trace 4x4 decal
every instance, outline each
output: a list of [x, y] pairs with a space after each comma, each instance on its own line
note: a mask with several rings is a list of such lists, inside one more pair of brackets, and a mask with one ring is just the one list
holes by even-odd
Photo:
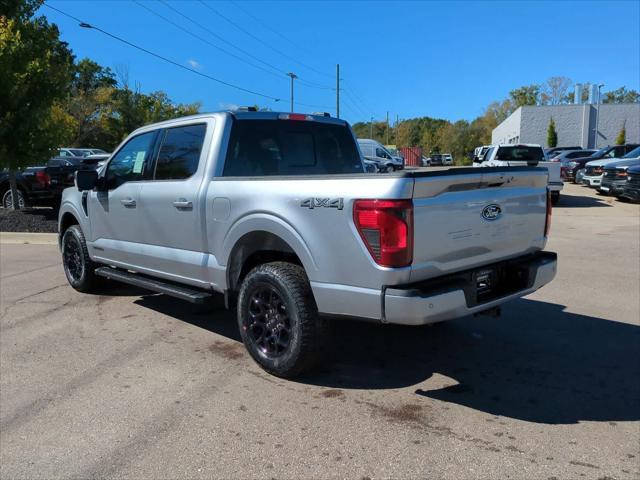
[[343, 198], [322, 198], [312, 197], [302, 200], [300, 206], [302, 207], [311, 209], [318, 208], [335, 208], [341, 211], [344, 207], [344, 203]]

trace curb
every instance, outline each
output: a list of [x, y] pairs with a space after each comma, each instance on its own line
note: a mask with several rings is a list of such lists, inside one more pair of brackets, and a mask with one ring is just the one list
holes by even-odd
[[20, 244], [43, 245], [58, 245], [58, 233], [41, 233], [19, 232], [0, 232], [0, 244]]

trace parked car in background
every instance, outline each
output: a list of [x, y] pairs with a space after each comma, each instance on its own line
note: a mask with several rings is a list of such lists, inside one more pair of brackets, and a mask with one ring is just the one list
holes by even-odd
[[62, 147], [64, 148], [59, 148], [56, 156], [61, 157], [81, 157], [85, 156], [86, 152], [85, 149], [80, 148], [76, 148]]
[[385, 145], [384, 147], [386, 148], [389, 153], [391, 153], [392, 157], [397, 160], [397, 162], [401, 164], [403, 169], [406, 164], [406, 160], [402, 150], [398, 149], [395, 145]]
[[564, 186], [561, 175], [561, 164], [558, 162], [547, 162], [544, 152], [541, 146], [536, 144], [521, 144], [517, 145], [509, 144], [494, 145], [487, 151], [482, 162], [474, 162], [473, 167], [503, 167], [526, 166], [535, 166], [546, 167], [548, 171], [548, 188], [551, 194], [552, 203], [557, 204], [560, 198], [560, 193]]
[[484, 159], [486, 152], [490, 149], [491, 145], [484, 145], [474, 149], [473, 159], [473, 163], [481, 163]]
[[485, 167], [498, 166], [537, 166], [540, 162], [544, 162], [546, 158], [543, 150], [541, 146], [537, 144], [520, 144], [516, 145], [510, 144], [493, 145], [486, 153], [482, 162], [474, 162], [474, 166], [481, 166]]
[[444, 165], [444, 158], [442, 154], [436, 153], [430, 154], [429, 161], [430, 166], [440, 166]]
[[544, 150], [545, 154], [547, 157], [549, 159], [563, 152], [568, 151], [582, 150], [582, 147], [578, 146], [571, 146], [567, 147], [558, 147], [548, 148]]
[[621, 198], [636, 202], [640, 202], [640, 166], [633, 166], [628, 168], [627, 173], [627, 180], [623, 187], [622, 192], [620, 196]]
[[590, 156], [575, 158], [570, 161], [562, 170], [563, 178], [568, 181], [572, 180], [577, 184], [576, 175], [577, 171], [584, 168], [587, 163], [595, 160], [620, 158], [622, 157], [639, 146], [638, 144], [629, 144], [625, 145], [620, 145], [603, 147]]
[[[596, 160], [589, 162], [585, 165], [584, 172], [580, 183], [597, 189], [600, 186], [604, 171], [605, 166], [614, 161], [607, 157], [606, 159]], [[621, 160], [627, 159], [640, 158], [640, 148], [639, 146], [622, 157]]]
[[107, 152], [101, 149], [95, 148], [84, 148], [68, 147], [58, 148], [57, 157], [83, 157], [95, 154], [106, 154]]
[[452, 154], [448, 153], [444, 153], [446, 154], [443, 154], [443, 165], [448, 166], [453, 165], [454, 163], [454, 162]]
[[635, 158], [611, 162], [605, 165], [603, 176], [598, 191], [604, 194], [618, 196], [622, 194], [627, 181], [627, 170], [631, 167], [640, 166], [640, 159]]
[[423, 155], [421, 157], [421, 163], [423, 167], [428, 167], [431, 165], [431, 161], [430, 158]]
[[361, 152], [365, 158], [376, 163], [379, 170], [382, 171], [394, 171], [404, 168], [403, 160], [394, 156], [378, 141], [371, 139], [358, 139], [357, 141]]
[[589, 156], [596, 152], [596, 150], [590, 149], [582, 149], [578, 150], [565, 150], [553, 153], [552, 156], [546, 155], [550, 162], [551, 161], [565, 163], [575, 158], [579, 158]]
[[[51, 178], [46, 171], [46, 167], [39, 166], [37, 167], [28, 167], [18, 172], [16, 176], [16, 181], [18, 193], [18, 202], [21, 208], [33, 206], [55, 206], [59, 201], [61, 191], [57, 191], [51, 188]], [[13, 199], [10, 187], [9, 178], [9, 174], [7, 170], [0, 172], [0, 205], [4, 208], [12, 208], [13, 204]]]

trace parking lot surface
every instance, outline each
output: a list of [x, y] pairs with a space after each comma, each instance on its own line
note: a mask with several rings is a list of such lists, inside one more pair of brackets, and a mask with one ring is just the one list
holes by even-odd
[[559, 253], [559, 274], [555, 281], [534, 294], [505, 306], [501, 318], [464, 318], [433, 327], [410, 328], [343, 321], [333, 323], [331, 342], [321, 369], [291, 382], [267, 375], [252, 362], [241, 343], [232, 312], [203, 310], [174, 299], [114, 285], [100, 295], [81, 295], [67, 286], [56, 245], [0, 245], [0, 477], [5, 478], [113, 477], [126, 478], [377, 478], [381, 477], [502, 478], [640, 478], [640, 207], [599, 196], [587, 188], [567, 184], [560, 204], [554, 211], [549, 249]]

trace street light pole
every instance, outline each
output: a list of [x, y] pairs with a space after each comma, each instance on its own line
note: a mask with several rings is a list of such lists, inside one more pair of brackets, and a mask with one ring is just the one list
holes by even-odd
[[336, 63], [336, 118], [340, 118], [340, 65]]
[[598, 92], [597, 105], [596, 116], [595, 137], [595, 141], [594, 148], [598, 149], [598, 141], [599, 119], [599, 112], [601, 89], [604, 85], [605, 84], [599, 84], [598, 87]]
[[293, 112], [294, 110], [294, 79], [298, 78], [296, 74], [290, 72], [286, 74], [291, 78], [291, 86], [290, 103], [291, 103], [290, 107], [290, 111]]

